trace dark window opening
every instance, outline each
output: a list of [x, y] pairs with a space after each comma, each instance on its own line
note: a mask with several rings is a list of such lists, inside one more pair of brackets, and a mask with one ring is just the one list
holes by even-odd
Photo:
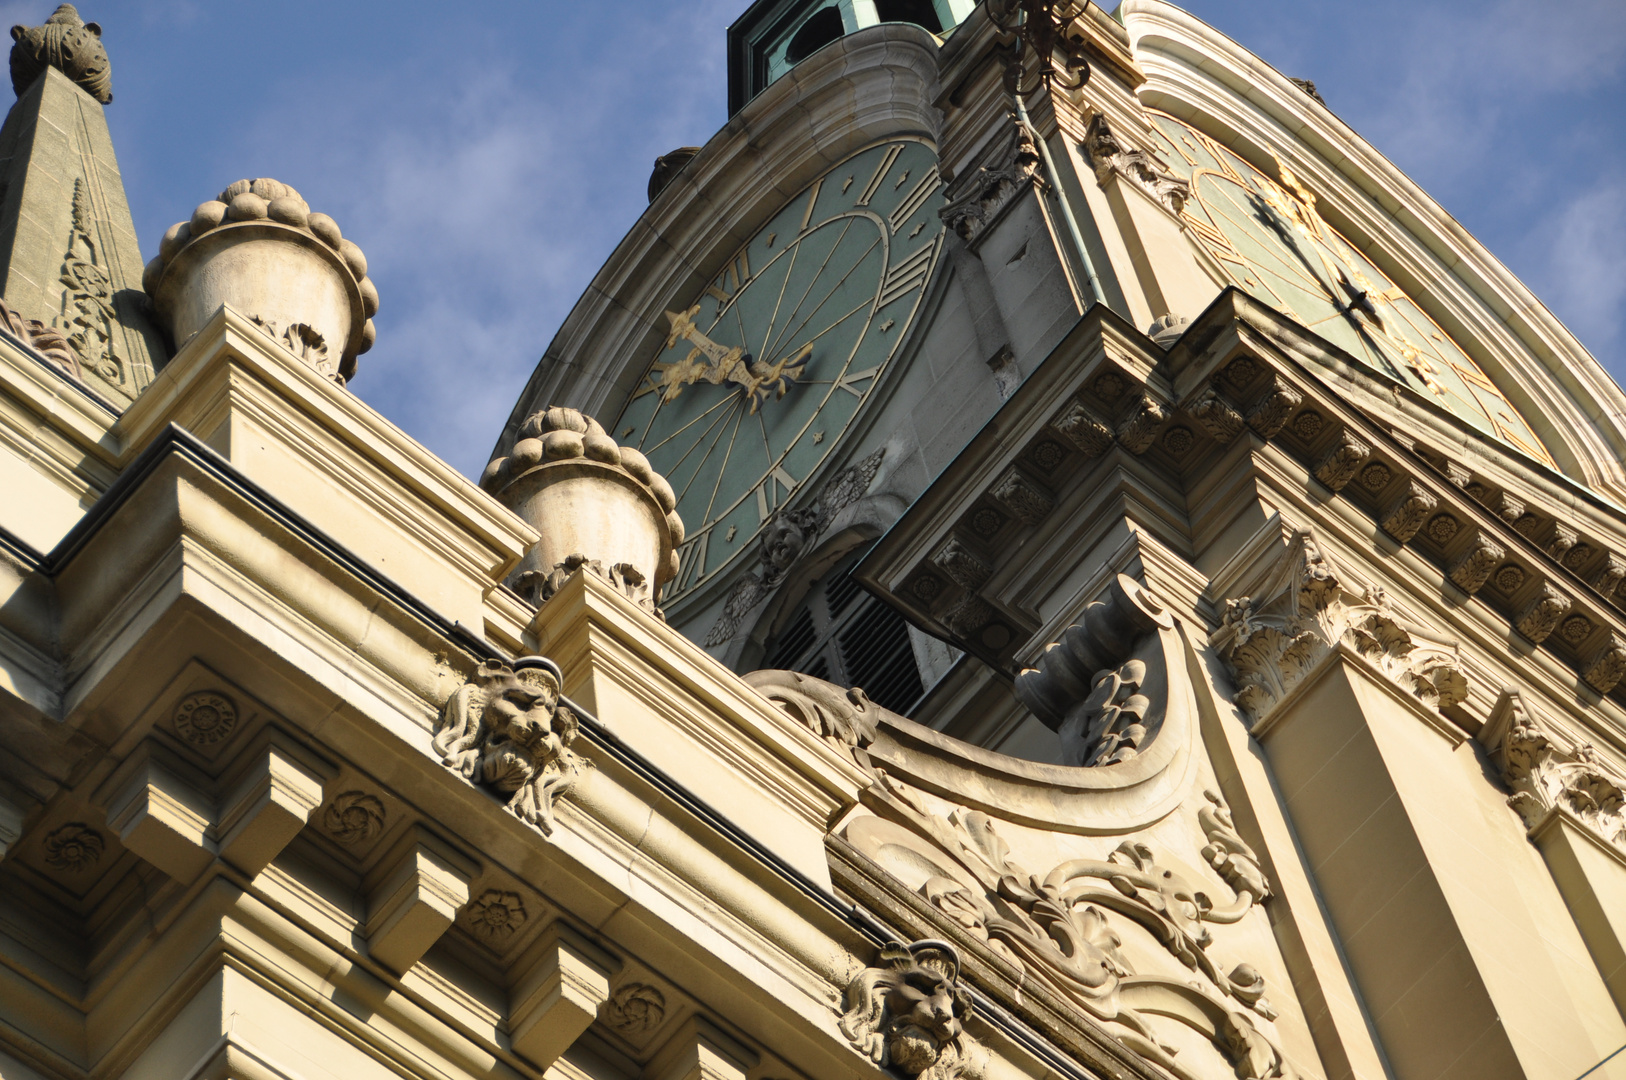
[[907, 22], [916, 24], [936, 34], [941, 34], [943, 29], [939, 16], [931, 0], [876, 0], [876, 7], [879, 18], [883, 22]]
[[862, 554], [861, 550], [850, 555], [811, 587], [801, 606], [772, 642], [762, 666], [794, 670], [849, 687], [862, 687], [873, 702], [903, 715], [918, 703], [925, 691], [907, 623], [895, 610], [863, 590], [850, 574]]
[[798, 29], [787, 47], [786, 60], [792, 64], [798, 63], [819, 49], [843, 36], [844, 26], [839, 10], [832, 6], [816, 12]]

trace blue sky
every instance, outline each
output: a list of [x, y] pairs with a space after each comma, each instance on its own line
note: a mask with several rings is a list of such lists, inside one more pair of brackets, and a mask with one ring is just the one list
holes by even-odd
[[[536, 0], [471, 4], [294, 0], [258, 5], [191, 0], [84, 0], [81, 15], [102, 24], [113, 67], [115, 101], [107, 110], [144, 254], [150, 257], [163, 230], [238, 177], [267, 175], [294, 185], [364, 249], [382, 296], [377, 347], [362, 359], [354, 391], [459, 469], [476, 475], [525, 378], [586, 283], [643, 208], [650, 164], [661, 151], [703, 141], [725, 121], [724, 29], [747, 0]], [[1407, 172], [1536, 291], [1619, 380], [1626, 376], [1626, 3], [1621, 0], [1490, 0], [1368, 0], [1359, 6], [1325, 0], [1189, 0], [1186, 7], [1289, 75], [1314, 79], [1333, 110]], [[42, 22], [55, 3], [0, 0], [5, 24]]]

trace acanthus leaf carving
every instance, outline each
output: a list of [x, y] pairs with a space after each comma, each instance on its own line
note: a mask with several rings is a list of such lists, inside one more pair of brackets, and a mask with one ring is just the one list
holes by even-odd
[[554, 829], [554, 802], [573, 787], [591, 763], [570, 748], [579, 732], [579, 719], [560, 702], [560, 682], [550, 662], [540, 657], [522, 657], [509, 664], [499, 661], [484, 661], [465, 684], [453, 693], [443, 708], [431, 743], [445, 764], [471, 781], [507, 796], [506, 808], [548, 836]]
[[83, 179], [76, 179], [72, 200], [71, 230], [59, 279], [65, 287], [60, 299], [61, 312], [54, 322], [81, 366], [113, 385], [123, 385], [128, 379], [127, 363], [114, 348], [114, 328], [119, 319], [114, 307], [114, 288], [92, 229], [90, 200]]
[[[1272, 1020], [1277, 1013], [1265, 997], [1266, 981], [1254, 966], [1239, 962], [1226, 974], [1209, 954], [1210, 924], [1238, 922], [1270, 892], [1251, 849], [1236, 835], [1223, 801], [1213, 792], [1199, 817], [1214, 853], [1204, 856], [1222, 879], [1242, 886], [1219, 905], [1212, 898], [1226, 886], [1193, 880], [1173, 866], [1161, 864], [1151, 845], [1124, 839], [1105, 859], [1069, 858], [1042, 875], [1031, 873], [1011, 857], [1010, 849], [987, 814], [958, 807], [944, 817], [929, 810], [919, 793], [881, 771], [865, 802], [889, 815], [857, 819], [846, 829], [849, 841], [876, 860], [907, 850], [880, 864], [914, 887], [952, 926], [1012, 964], [1028, 979], [1101, 1022], [1129, 1047], [1166, 1067], [1174, 1063], [1175, 1048], [1162, 1040], [1140, 1005], [1199, 1030], [1239, 1070], [1256, 1058], [1281, 1063], [1280, 1052], [1250, 1017]], [[1161, 948], [1199, 976], [1196, 981], [1136, 973], [1112, 919], [1127, 918], [1148, 932]], [[1169, 1011], [1154, 1003], [1173, 994], [1188, 1007]], [[1265, 1071], [1261, 1077], [1294, 1073]]]
[[1094, 166], [1098, 183], [1104, 186], [1115, 175], [1134, 185], [1171, 214], [1179, 217], [1190, 194], [1190, 183], [1171, 172], [1149, 152], [1143, 149], [1126, 147], [1112, 130], [1104, 114], [1098, 113], [1091, 121], [1084, 138], [1084, 146]]
[[1512, 792], [1507, 802], [1519, 813], [1528, 829], [1534, 830], [1556, 812], [1565, 812], [1604, 841], [1626, 853], [1626, 777], [1614, 766], [1604, 761], [1590, 745], [1570, 740], [1530, 709], [1517, 691], [1505, 689], [1479, 736]]
[[799, 559], [813, 549], [818, 539], [841, 511], [864, 496], [877, 473], [885, 453], [884, 446], [840, 473], [825, 486], [811, 503], [803, 508], [778, 511], [763, 529], [759, 540], [758, 569], [741, 576], [725, 599], [723, 610], [703, 641], [706, 648], [724, 644], [733, 638], [748, 615], [779, 585]]
[[1229, 445], [1242, 431], [1246, 423], [1242, 415], [1210, 385], [1191, 407], [1190, 411], [1210, 436], [1222, 445]]
[[1303, 394], [1273, 372], [1269, 376], [1269, 385], [1259, 399], [1247, 413], [1247, 423], [1261, 436], [1268, 439], [1279, 433], [1292, 412], [1303, 401]]
[[1117, 428], [1117, 435], [1121, 444], [1133, 454], [1138, 455], [1144, 454], [1152, 445], [1158, 432], [1169, 417], [1168, 410], [1150, 395], [1143, 392], [1134, 399]]
[[1078, 450], [1093, 459], [1102, 455], [1111, 447], [1114, 435], [1110, 427], [1085, 403], [1074, 397], [1051, 422], [1051, 426]]
[[1487, 583], [1493, 571], [1506, 557], [1505, 549], [1480, 532], [1451, 564], [1448, 575], [1452, 582], [1469, 594], [1475, 594]]
[[1552, 634], [1565, 614], [1571, 609], [1572, 601], [1551, 585], [1544, 583], [1539, 592], [1529, 603], [1515, 624], [1520, 633], [1538, 646]]
[[1331, 491], [1339, 492], [1351, 481], [1370, 456], [1370, 448], [1346, 428], [1317, 463], [1314, 473], [1317, 479]]
[[1429, 708], [1451, 707], [1466, 696], [1467, 688], [1457, 644], [1435, 638], [1395, 610], [1383, 590], [1367, 588], [1357, 593], [1346, 585], [1309, 532], [1294, 533], [1276, 575], [1259, 601], [1248, 595], [1225, 601], [1221, 625], [1208, 640], [1230, 667], [1236, 684], [1236, 701], [1257, 725], [1318, 664], [1340, 646], [1356, 653]]
[[1039, 152], [1027, 127], [1012, 112], [1007, 119], [1011, 129], [1002, 150], [988, 163], [978, 169], [969, 179], [962, 190], [938, 213], [944, 222], [968, 243], [974, 242], [991, 222], [1029, 185], [1046, 188]]
[[1410, 481], [1385, 511], [1381, 524], [1384, 531], [1403, 544], [1414, 537], [1438, 505], [1437, 499], [1431, 492], [1415, 481]]
[[862, 688], [843, 688], [823, 680], [794, 671], [760, 668], [743, 676], [744, 681], [773, 704], [815, 734], [854, 753], [862, 765], [868, 763], [862, 752], [876, 737], [880, 708], [870, 701]]

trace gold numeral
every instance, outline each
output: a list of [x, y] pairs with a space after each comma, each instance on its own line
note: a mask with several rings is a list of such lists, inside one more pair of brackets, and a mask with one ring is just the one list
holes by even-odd
[[715, 299], [720, 306], [726, 306], [751, 279], [751, 271], [748, 259], [748, 251], [742, 250], [728, 265], [713, 283], [707, 286], [705, 293]]
[[684, 542], [679, 549], [679, 564], [678, 573], [666, 587], [665, 596], [672, 596], [686, 591], [693, 587], [704, 575], [710, 529]]
[[940, 186], [940, 180], [934, 168], [928, 171], [888, 218], [891, 233], [895, 235], [903, 226], [921, 207]]
[[854, 205], [861, 206], [867, 206], [879, 189], [886, 175], [904, 147], [900, 144], [896, 144], [888, 148], [875, 173]]
[[855, 384], [873, 379], [879, 372], [879, 365], [864, 370], [844, 374], [837, 382], [835, 388], [846, 391], [856, 397], [862, 398], [864, 391]]
[[[766, 522], [776, 508], [784, 503], [795, 489], [799, 482], [781, 465], [775, 466], [763, 483], [757, 487], [755, 492], [760, 522]], [[779, 492], [778, 487], [783, 487], [783, 494]]]
[[886, 306], [906, 293], [924, 284], [931, 269], [934, 244], [928, 244], [907, 257], [903, 261], [887, 270], [876, 310]]
[[807, 201], [800, 227], [799, 232], [807, 229], [815, 208], [822, 184], [822, 177], [814, 182], [809, 192]]

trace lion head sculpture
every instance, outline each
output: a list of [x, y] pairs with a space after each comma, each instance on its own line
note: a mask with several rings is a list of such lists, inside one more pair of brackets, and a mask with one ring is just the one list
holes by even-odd
[[965, 1048], [962, 1038], [963, 1026], [973, 1010], [968, 992], [959, 985], [960, 960], [954, 947], [945, 942], [927, 939], [907, 945], [895, 942], [882, 948], [877, 966], [867, 968], [850, 983], [840, 1027], [847, 1039], [879, 1065], [895, 1067], [909, 1076], [941, 1080], [953, 1080], [965, 1066]]
[[506, 807], [548, 835], [553, 829], [553, 801], [571, 788], [588, 763], [570, 748], [580, 729], [576, 715], [559, 703], [560, 684], [551, 663], [540, 657], [523, 657], [509, 665], [498, 660], [482, 663], [468, 682], [450, 697], [443, 709], [432, 744], [447, 765], [474, 782], [511, 796]]

